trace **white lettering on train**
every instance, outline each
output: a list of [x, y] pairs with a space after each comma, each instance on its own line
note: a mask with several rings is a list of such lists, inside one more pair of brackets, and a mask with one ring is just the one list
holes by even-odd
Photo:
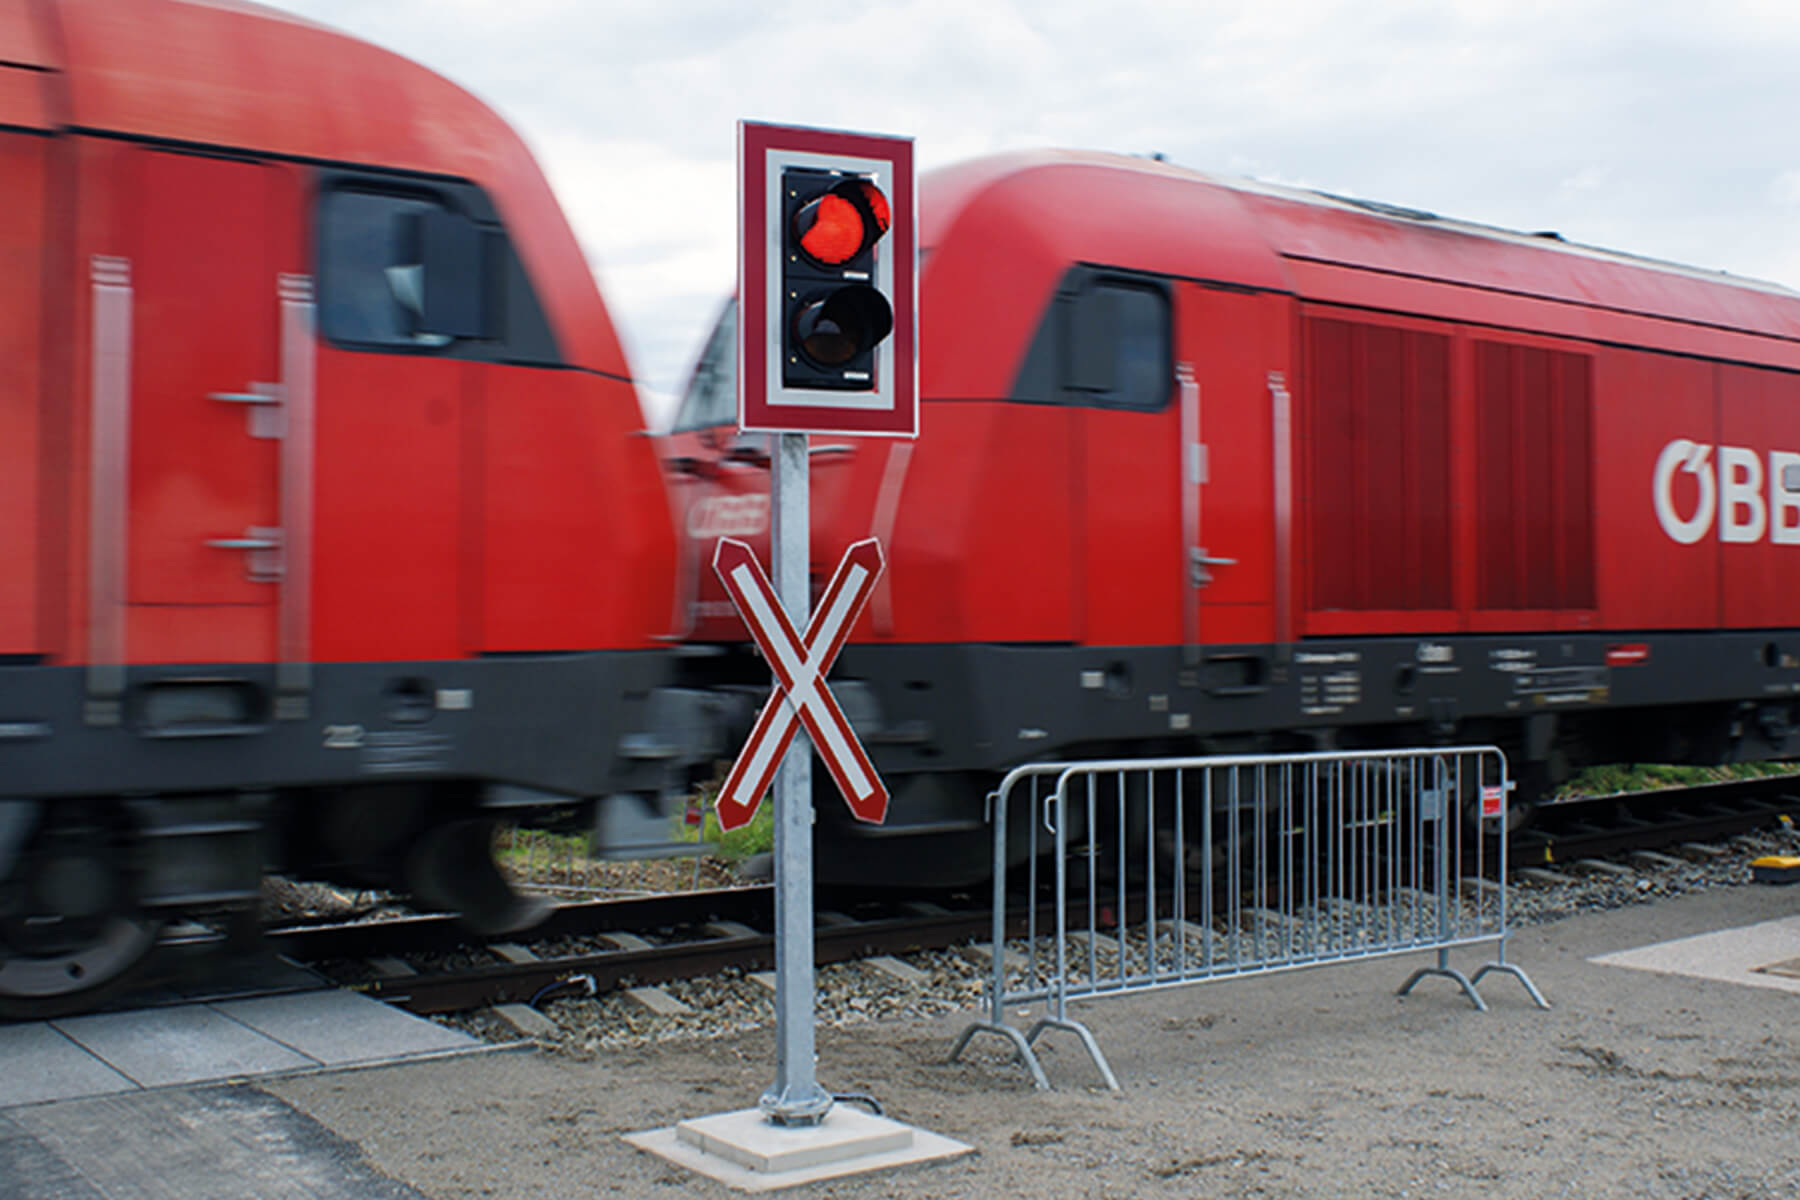
[[739, 495], [707, 497], [696, 502], [689, 510], [687, 521], [689, 535], [697, 539], [722, 537], [753, 538], [767, 531], [769, 516], [769, 496], [765, 492]]
[[[1666, 444], [1656, 460], [1652, 484], [1654, 511], [1664, 532], [1678, 544], [1694, 545], [1716, 528], [1719, 540], [1726, 543], [1752, 543], [1768, 538], [1773, 544], [1800, 545], [1800, 488], [1789, 487], [1800, 474], [1800, 453], [1778, 450], [1768, 451], [1766, 472], [1762, 455], [1754, 449], [1735, 446], [1716, 446], [1677, 438]], [[1695, 493], [1684, 501], [1692, 511], [1678, 510], [1675, 492], [1678, 473], [1692, 476]]]

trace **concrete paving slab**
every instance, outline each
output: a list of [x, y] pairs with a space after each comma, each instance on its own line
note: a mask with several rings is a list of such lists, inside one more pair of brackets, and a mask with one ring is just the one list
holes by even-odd
[[320, 1062], [285, 1046], [204, 1005], [189, 1005], [165, 1009], [78, 1017], [51, 1022], [53, 1027], [141, 1086], [152, 1087], [316, 1067]]
[[138, 1085], [47, 1024], [35, 1023], [0, 1027], [0, 1108], [133, 1090]]
[[80, 1171], [5, 1115], [0, 1113], [0, 1184], [10, 1188], [6, 1195], [24, 1195], [36, 1200], [109, 1200], [104, 1194], [82, 1176]]
[[483, 1044], [467, 1034], [413, 1016], [368, 997], [349, 992], [337, 991], [214, 1003], [213, 1008], [261, 1034], [324, 1065], [332, 1066], [476, 1048]]
[[336, 991], [306, 992], [98, 1014], [28, 1024], [0, 1025], [0, 1111], [49, 1101], [85, 1098], [174, 1084], [199, 1083], [343, 1066], [358, 1066], [445, 1054], [484, 1052], [491, 1048], [480, 1040], [353, 993]]
[[17, 1109], [0, 1116], [0, 1195], [34, 1200], [260, 1200], [425, 1200], [419, 1192], [372, 1169], [357, 1147], [276, 1098], [244, 1085], [131, 1093]]
[[1597, 964], [1730, 982], [1800, 994], [1800, 979], [1764, 969], [1794, 958], [1800, 946], [1800, 915], [1689, 937], [1593, 957], [1589, 961]]

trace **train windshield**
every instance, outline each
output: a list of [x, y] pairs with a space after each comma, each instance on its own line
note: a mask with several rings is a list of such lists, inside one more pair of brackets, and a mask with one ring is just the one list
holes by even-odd
[[735, 422], [737, 411], [736, 382], [736, 303], [734, 299], [726, 304], [698, 359], [672, 427], [672, 433], [708, 428]]

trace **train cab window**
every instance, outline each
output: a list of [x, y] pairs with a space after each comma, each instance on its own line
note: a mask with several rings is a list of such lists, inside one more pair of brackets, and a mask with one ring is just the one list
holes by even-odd
[[1046, 309], [1012, 383], [1009, 399], [1018, 402], [1156, 411], [1165, 408], [1173, 393], [1172, 319], [1169, 286], [1160, 279], [1078, 264], [1068, 270]]
[[1064, 305], [1063, 386], [1076, 403], [1144, 410], [1160, 409], [1170, 400], [1172, 373], [1169, 302], [1164, 288], [1152, 283], [1099, 277], [1078, 292]]
[[481, 337], [482, 259], [479, 231], [474, 223], [423, 197], [340, 190], [328, 193], [322, 209], [321, 272], [324, 282], [321, 298], [321, 321], [327, 335], [337, 340], [379, 346], [444, 346], [457, 336]]
[[1065, 306], [1063, 388], [1083, 395], [1077, 402], [1108, 408], [1160, 408], [1167, 403], [1174, 378], [1168, 344], [1168, 295], [1155, 284], [1098, 278]]
[[318, 215], [319, 323], [324, 337], [348, 349], [442, 354], [449, 357], [549, 365], [561, 362], [556, 343], [517, 255], [486, 198], [475, 185], [435, 182], [414, 188], [379, 176], [330, 175], [322, 182]]
[[736, 375], [736, 303], [732, 300], [723, 310], [698, 359], [672, 426], [672, 432], [682, 432], [715, 427], [735, 422], [737, 414]]

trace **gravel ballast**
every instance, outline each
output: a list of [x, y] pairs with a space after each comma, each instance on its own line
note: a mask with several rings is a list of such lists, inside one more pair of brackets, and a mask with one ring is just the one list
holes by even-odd
[[[732, 971], [661, 986], [689, 1012], [665, 1016], [621, 990], [596, 997], [547, 998], [540, 1010], [555, 1023], [556, 1033], [533, 1035], [548, 1049], [584, 1060], [600, 1052], [676, 1040], [719, 1037], [768, 1028], [774, 1019], [771, 992], [741, 972]], [[1508, 894], [1508, 925], [1516, 930], [1575, 914], [1597, 912], [1752, 882], [1749, 861], [1760, 855], [1793, 851], [1800, 839], [1782, 829], [1733, 838], [1723, 854], [1662, 855], [1615, 862], [1616, 872], [1577, 871], [1572, 864], [1558, 864], [1551, 872], [1516, 879]], [[818, 967], [816, 974], [816, 1018], [821, 1027], [853, 1028], [861, 1023], [906, 1016], [927, 1017], [974, 1010], [983, 1002], [991, 971], [978, 947], [904, 955], [904, 964], [924, 974], [923, 982], [903, 984], [878, 968], [855, 962]], [[445, 1022], [496, 1042], [515, 1041], [526, 1032], [489, 1012], [442, 1017]], [[654, 873], [637, 875], [632, 882], [648, 889], [683, 876], [670, 865], [641, 864]]]

